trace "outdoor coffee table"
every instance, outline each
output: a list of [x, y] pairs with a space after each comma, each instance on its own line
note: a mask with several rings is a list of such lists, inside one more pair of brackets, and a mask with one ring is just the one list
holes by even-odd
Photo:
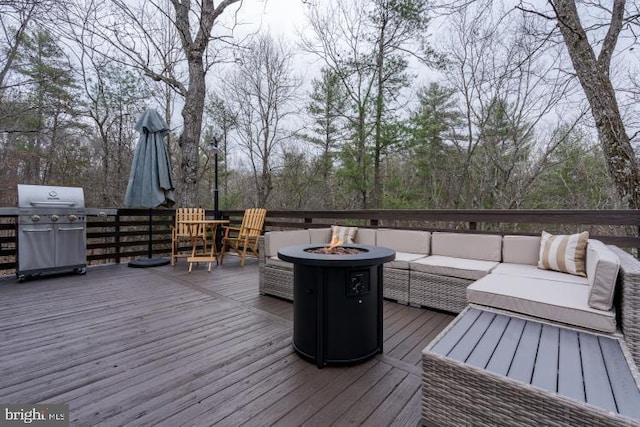
[[423, 351], [422, 406], [423, 421], [443, 426], [454, 425], [640, 425], [640, 393], [638, 389], [638, 371], [621, 337], [600, 334], [514, 315], [506, 312], [473, 305], [468, 307]]

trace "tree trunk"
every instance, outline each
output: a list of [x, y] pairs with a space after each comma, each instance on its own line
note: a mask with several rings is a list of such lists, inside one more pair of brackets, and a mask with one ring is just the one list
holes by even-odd
[[362, 104], [358, 109], [357, 151], [356, 156], [356, 167], [360, 170], [356, 173], [360, 173], [360, 191], [362, 199], [361, 200], [361, 209], [368, 209], [367, 189], [366, 148], [366, 114], [364, 106]]
[[622, 200], [631, 209], [640, 209], [640, 175], [636, 159], [619, 110], [614, 90], [609, 75], [610, 62], [622, 25], [625, 0], [615, 0], [609, 31], [602, 45], [602, 49], [597, 59], [585, 31], [581, 24], [575, 2], [570, 0], [553, 0], [557, 15], [558, 24], [579, 80], [588, 100], [595, 122], [599, 139], [607, 160], [608, 171]]
[[180, 198], [181, 206], [199, 206], [197, 188], [198, 174], [199, 146], [206, 88], [205, 79], [204, 54], [211, 39], [211, 33], [215, 20], [230, 5], [241, 0], [223, 0], [215, 8], [213, 0], [205, 0], [201, 2], [201, 8], [196, 35], [192, 37], [191, 32], [192, 28], [190, 21], [192, 13], [190, 1], [171, 0], [176, 13], [174, 25], [178, 31], [184, 53], [188, 64], [189, 78], [188, 88], [178, 87], [184, 95], [185, 104], [182, 111], [183, 123], [183, 131], [179, 139], [182, 155], [181, 169], [183, 174], [182, 191]]
[[386, 17], [382, 17], [378, 42], [378, 51], [376, 57], [377, 85], [376, 107], [375, 116], [375, 135], [374, 158], [374, 171], [371, 207], [378, 210], [381, 206], [382, 194], [382, 184], [380, 168], [382, 148], [382, 117], [384, 106], [383, 89], [384, 91], [384, 75], [385, 41]]
[[181, 206], [200, 206], [197, 189], [198, 175], [199, 146], [206, 89], [205, 82], [205, 73], [201, 56], [188, 57], [189, 65], [189, 84], [185, 98], [185, 104], [182, 110], [183, 124], [183, 131], [179, 139], [182, 155], [181, 169], [183, 174], [182, 179]]

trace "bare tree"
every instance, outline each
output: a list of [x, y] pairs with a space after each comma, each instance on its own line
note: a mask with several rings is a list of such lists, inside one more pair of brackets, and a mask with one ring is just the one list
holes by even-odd
[[50, 6], [49, 1], [36, 1], [11, 0], [0, 3], [0, 29], [1, 33], [0, 46], [2, 49], [2, 54], [0, 57], [0, 96], [7, 83], [7, 77], [18, 55], [19, 48], [24, 41], [24, 37], [31, 22], [36, 18], [37, 14], [42, 12]]
[[[602, 1], [549, 0], [542, 2], [519, 0], [515, 7], [510, 2], [509, 11], [501, 15], [507, 23], [516, 9], [537, 20], [525, 30], [537, 37], [531, 45], [541, 51], [550, 47], [562, 46], [568, 53], [574, 69], [568, 68], [561, 63], [559, 69], [577, 78], [588, 101], [590, 113], [593, 117], [599, 141], [605, 157], [609, 174], [614, 184], [619, 197], [629, 208], [636, 209], [640, 207], [640, 173], [636, 156], [631, 141], [639, 135], [640, 130], [629, 136], [629, 126], [637, 125], [637, 121], [624, 117], [621, 111], [621, 100], [626, 99], [627, 105], [633, 112], [638, 96], [638, 84], [632, 66], [627, 73], [627, 88], [620, 80], [619, 66], [635, 61], [637, 57], [630, 53], [637, 46], [640, 23], [640, 5], [635, 1], [618, 0]], [[441, 0], [438, 5], [443, 16], [448, 16], [474, 4], [491, 11], [505, 2], [496, 0]]]
[[[89, 10], [93, 18], [90, 26], [85, 26], [85, 31], [90, 32], [97, 43], [91, 47], [108, 55], [114, 62], [136, 67], [153, 81], [165, 83], [185, 101], [182, 110], [183, 125], [179, 141], [181, 151], [181, 181], [180, 204], [185, 205], [198, 205], [197, 181], [198, 177], [199, 143], [201, 134], [206, 88], [205, 75], [216, 62], [224, 61], [224, 51], [230, 44], [232, 28], [225, 28], [220, 17], [226, 9], [236, 3], [241, 6], [243, 0], [223, 0], [215, 5], [213, 0], [204, 0], [196, 2], [180, 0], [156, 0], [136, 2], [125, 0], [113, 0], [108, 4], [95, 0], [77, 0], [81, 5], [80, 10]], [[167, 21], [179, 36], [179, 45], [174, 45], [160, 39], [159, 35], [166, 34]], [[72, 12], [70, 21], [77, 22], [78, 17], [83, 18], [86, 12], [74, 16]]]
[[307, 19], [313, 32], [313, 37], [302, 37], [302, 48], [315, 55], [325, 63], [326, 68], [338, 78], [345, 91], [350, 108], [342, 113], [348, 121], [353, 134], [351, 144], [343, 144], [344, 158], [343, 171], [347, 178], [347, 184], [359, 194], [361, 208], [368, 208], [370, 203], [370, 156], [368, 151], [370, 138], [374, 131], [372, 115], [375, 105], [376, 74], [374, 65], [375, 59], [375, 48], [370, 37], [370, 30], [367, 20], [367, 2], [363, 0], [346, 1], [336, 0], [321, 4], [309, 4]]
[[602, 147], [608, 162], [608, 169], [621, 199], [632, 209], [640, 209], [640, 172], [636, 158], [619, 109], [616, 93], [611, 80], [611, 64], [623, 27], [637, 27], [640, 22], [640, 15], [637, 4], [633, 4], [633, 13], [627, 14], [625, 0], [602, 3], [595, 2], [584, 7], [597, 8], [599, 12], [604, 11], [609, 15], [605, 37], [596, 42], [601, 45], [600, 52], [596, 54], [578, 12], [575, 1], [563, 0], [554, 0], [549, 2], [553, 10], [549, 15], [539, 14], [556, 20], [577, 76], [588, 100]]
[[373, 187], [371, 205], [375, 208], [380, 208], [382, 203], [383, 185], [381, 173], [381, 164], [383, 152], [390, 141], [385, 140], [383, 130], [385, 116], [397, 99], [401, 88], [408, 86], [407, 63], [407, 56], [417, 58], [424, 63], [428, 63], [433, 55], [427, 39], [428, 11], [426, 2], [419, 0], [374, 0], [373, 8], [368, 17], [374, 29], [376, 88], [373, 155]]
[[[460, 95], [460, 107], [465, 129], [456, 129], [449, 142], [457, 149], [456, 163], [458, 183], [454, 186], [458, 194], [453, 196], [454, 206], [460, 208], [496, 207], [517, 209], [525, 197], [527, 191], [547, 165], [550, 154], [565, 140], [582, 116], [582, 112], [567, 114], [566, 109], [575, 107], [564, 102], [574, 90], [571, 79], [558, 70], [561, 57], [550, 50], [541, 53], [535, 38], [526, 31], [530, 23], [525, 15], [514, 13], [508, 18], [480, 4], [469, 4], [449, 15], [449, 35], [443, 47], [448, 58], [447, 79]], [[558, 116], [563, 116], [562, 125], [558, 126], [550, 124], [558, 121]]]
[[[145, 101], [150, 97], [149, 85], [136, 69], [121, 66], [122, 57], [116, 62], [96, 48], [100, 41], [91, 30], [94, 26], [95, 8], [90, 4], [85, 9], [79, 7], [66, 11], [74, 16], [76, 25], [65, 26], [57, 29], [57, 33], [62, 33], [66, 39], [72, 41], [73, 48], [66, 50], [75, 56], [76, 70], [79, 77], [86, 102], [83, 114], [91, 120], [95, 128], [95, 145], [96, 155], [100, 160], [95, 172], [100, 180], [100, 201], [103, 206], [116, 206], [121, 205], [126, 188], [133, 152], [132, 144], [135, 139], [134, 124], [143, 110]], [[63, 21], [68, 22], [70, 16], [62, 16]]]
[[236, 121], [238, 141], [241, 148], [248, 157], [253, 175], [256, 193], [255, 205], [267, 207], [270, 194], [273, 188], [273, 169], [275, 165], [275, 155], [284, 140], [291, 136], [286, 127], [286, 122], [296, 111], [292, 103], [296, 98], [296, 92], [300, 83], [294, 76], [292, 70], [292, 50], [281, 42], [276, 42], [270, 35], [259, 35], [240, 56], [237, 69], [224, 82], [229, 107], [233, 110]]

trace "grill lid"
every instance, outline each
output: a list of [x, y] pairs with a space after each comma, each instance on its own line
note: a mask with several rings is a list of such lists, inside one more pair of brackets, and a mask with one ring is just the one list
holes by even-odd
[[79, 187], [70, 187], [31, 185], [17, 184], [18, 202], [18, 208], [84, 208], [84, 197], [83, 188]]

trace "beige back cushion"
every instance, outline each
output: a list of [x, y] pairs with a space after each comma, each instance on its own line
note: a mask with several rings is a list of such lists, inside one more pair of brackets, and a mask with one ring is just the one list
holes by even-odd
[[501, 261], [502, 235], [484, 235], [478, 234], [456, 233], [434, 232], [431, 237], [431, 254], [470, 259], [493, 261]]
[[541, 237], [541, 243], [539, 255], [538, 267], [542, 269], [553, 270], [581, 276], [586, 276], [584, 262], [589, 234], [587, 231], [578, 234], [568, 235], [553, 235], [543, 231]]
[[278, 231], [268, 232], [264, 234], [265, 244], [265, 255], [269, 257], [277, 256], [278, 249], [288, 246], [300, 245], [305, 244], [310, 244], [310, 238], [308, 230], [293, 230], [291, 231]]
[[539, 257], [541, 236], [535, 236], [503, 235], [502, 256], [503, 263], [511, 263], [531, 265], [537, 265]]
[[586, 270], [590, 288], [588, 303], [590, 307], [601, 310], [610, 310], [613, 305], [613, 301], [620, 263], [619, 259], [615, 253], [600, 241], [590, 239], [587, 246], [586, 263]]
[[431, 235], [430, 232], [413, 230], [401, 230], [379, 229], [376, 236], [376, 245], [390, 248], [400, 252], [420, 254], [429, 255]]
[[354, 243], [375, 246], [376, 244], [376, 230], [374, 229], [359, 228], [356, 234], [354, 239]]
[[310, 241], [311, 244], [322, 243], [329, 243], [331, 239], [331, 228], [318, 228], [314, 229], [309, 229]]

